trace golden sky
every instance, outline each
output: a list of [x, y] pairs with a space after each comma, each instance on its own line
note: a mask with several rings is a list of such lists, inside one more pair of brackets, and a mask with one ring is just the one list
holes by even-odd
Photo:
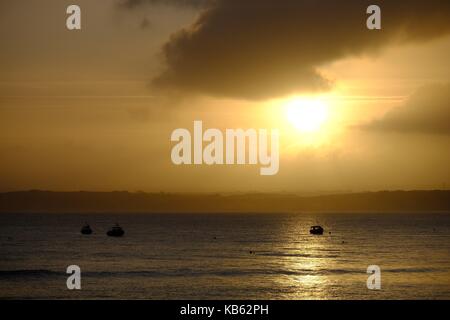
[[[365, 27], [367, 1], [339, 1], [262, 0], [258, 1], [214, 0], [129, 1], [0, 0], [0, 191], [31, 189], [66, 190], [220, 191], [320, 192], [447, 188], [450, 182], [450, 60], [450, 1], [378, 1], [382, 11], [382, 30], [370, 31]], [[280, 130], [280, 172], [274, 176], [259, 176], [259, 166], [176, 166], [172, 164], [170, 133], [177, 128], [192, 128], [193, 120], [202, 120], [206, 128], [276, 128]], [[66, 7], [76, 2], [82, 9], [82, 31], [68, 31], [65, 26]]]

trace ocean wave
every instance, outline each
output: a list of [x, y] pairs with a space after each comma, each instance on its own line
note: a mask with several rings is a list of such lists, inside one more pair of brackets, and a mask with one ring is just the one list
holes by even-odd
[[255, 254], [260, 256], [279, 257], [295, 257], [316, 258], [335, 258], [339, 257], [339, 255], [333, 254], [322, 254], [324, 255], [316, 254], [295, 253], [275, 252], [258, 252]]
[[[291, 269], [269, 268], [267, 269], [234, 269], [212, 270], [208, 269], [204, 270], [185, 269], [165, 270], [131, 270], [109, 271], [88, 271], [82, 272], [82, 277], [107, 278], [116, 278], [153, 277], [157, 278], [164, 277], [196, 277], [213, 276], [218, 277], [261, 276], [294, 276], [317, 275], [366, 274], [366, 269]], [[69, 275], [65, 272], [43, 269], [30, 269], [28, 270], [0, 270], [0, 279], [42, 278], [49, 277], [66, 277]], [[384, 272], [395, 273], [420, 273], [445, 271], [445, 270], [433, 268], [393, 268], [383, 270]]]
[[65, 275], [65, 273], [64, 272], [60, 272], [43, 269], [32, 269], [28, 270], [0, 270], [0, 278], [21, 277], [41, 277], [48, 276], [61, 275]]
[[438, 268], [391, 268], [393, 269], [388, 269], [384, 270], [385, 272], [394, 273], [423, 273], [434, 272], [449, 271], [444, 269]]
[[[307, 269], [290, 270], [284, 269], [260, 269], [206, 270], [178, 269], [176, 270], [159, 271], [153, 270], [138, 270], [116, 271], [88, 271], [82, 272], [82, 277], [169, 277], [191, 277], [214, 276], [224, 277], [245, 276], [266, 276], [273, 275], [296, 276], [308, 275], [329, 274], [358, 273], [365, 272], [360, 270], [342, 269], [321, 269], [317, 270]], [[30, 270], [0, 270], [0, 278], [16, 278], [34, 277], [36, 278], [62, 276], [69, 276], [64, 272], [40, 269]]]

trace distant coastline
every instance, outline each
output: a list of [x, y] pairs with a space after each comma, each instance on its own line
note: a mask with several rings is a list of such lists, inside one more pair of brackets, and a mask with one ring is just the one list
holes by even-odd
[[26, 191], [0, 193], [0, 213], [229, 213], [237, 213], [241, 212], [252, 213], [303, 212], [445, 212], [450, 212], [450, 190], [385, 191], [309, 196], [300, 196], [292, 194], [259, 193], [245, 194], [193, 194], [171, 193], [151, 193], [118, 191], [114, 192], [59, 192], [32, 190]]

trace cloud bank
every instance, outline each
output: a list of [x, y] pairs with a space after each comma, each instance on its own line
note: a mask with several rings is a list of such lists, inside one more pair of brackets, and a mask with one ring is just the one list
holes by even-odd
[[203, 7], [213, 2], [215, 0], [120, 0], [118, 5], [128, 8], [133, 8], [138, 7], [142, 5], [150, 5], [157, 4], [177, 6], [192, 7], [198, 8]]
[[[382, 30], [367, 30], [366, 25], [366, 9], [373, 1], [357, 0], [336, 1], [332, 0], [240, 0], [192, 1], [171, 0], [169, 4], [206, 6], [193, 24], [173, 35], [163, 48], [166, 69], [153, 80], [154, 86], [185, 92], [255, 100], [275, 97], [303, 91], [326, 90], [333, 84], [319, 72], [321, 67], [340, 59], [365, 54], [372, 54], [389, 45], [411, 42], [422, 42], [434, 39], [450, 33], [450, 1], [445, 0], [377, 1], [382, 11]], [[161, 0], [127, 0], [127, 5], [131, 7], [143, 3], [157, 3]]]
[[431, 134], [441, 134], [450, 135], [450, 83], [448, 84], [442, 84], [428, 85], [421, 88], [414, 94], [410, 98], [403, 107], [390, 111], [382, 118], [374, 121], [364, 126], [365, 129], [380, 131], [384, 132], [388, 131], [395, 132], [420, 133]]

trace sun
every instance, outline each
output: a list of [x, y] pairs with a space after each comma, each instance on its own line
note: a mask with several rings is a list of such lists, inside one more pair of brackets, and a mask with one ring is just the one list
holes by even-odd
[[319, 131], [328, 119], [328, 106], [326, 102], [318, 98], [317, 99], [311, 98], [295, 98], [286, 103], [285, 108], [286, 115], [287, 119], [295, 128], [301, 132], [308, 133], [313, 133]]

